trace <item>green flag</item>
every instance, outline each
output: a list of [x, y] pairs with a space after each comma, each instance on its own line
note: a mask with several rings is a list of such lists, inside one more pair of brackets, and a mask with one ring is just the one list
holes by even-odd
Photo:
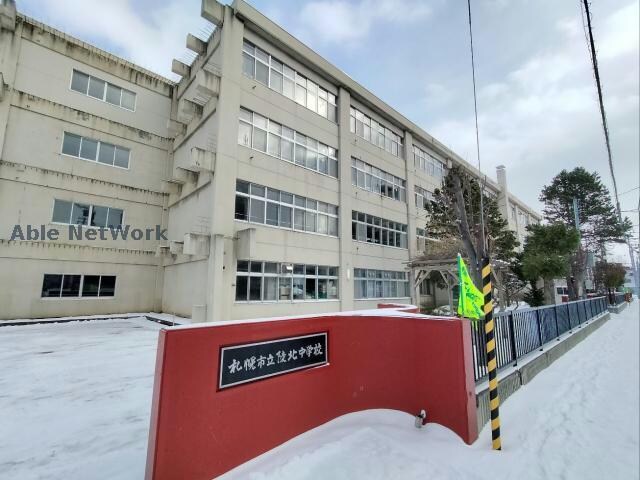
[[484, 316], [483, 312], [484, 298], [481, 292], [477, 289], [469, 275], [467, 268], [460, 254], [457, 257], [458, 264], [459, 286], [459, 292], [458, 315], [473, 319], [478, 319]]

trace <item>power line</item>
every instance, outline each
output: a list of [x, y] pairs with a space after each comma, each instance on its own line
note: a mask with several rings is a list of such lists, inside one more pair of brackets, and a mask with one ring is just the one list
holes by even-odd
[[[479, 145], [478, 111], [477, 106], [476, 80], [475, 75], [475, 63], [473, 43], [471, 6], [470, 0], [468, 0], [468, 16], [469, 26], [470, 46], [472, 73], [473, 91], [474, 105], [475, 127], [478, 168], [481, 175], [480, 143]], [[480, 191], [480, 209], [481, 231], [481, 236], [482, 248], [481, 257], [488, 254], [486, 242], [484, 214], [484, 203], [483, 199], [484, 195], [484, 184]]]
[[[622, 223], [622, 215], [612, 157], [611, 146], [605, 109], [603, 101], [603, 96], [596, 51], [591, 22], [591, 14], [589, 8], [589, 0], [583, 0], [581, 5], [584, 5], [584, 12], [586, 17], [591, 58], [594, 75], [596, 83], [600, 111], [608, 158], [609, 167], [613, 185], [618, 220]], [[629, 239], [629, 235], [627, 235], [626, 242], [628, 246], [631, 263], [634, 272], [636, 287], [640, 293], [640, 277], [638, 269], [636, 265], [635, 258]]]

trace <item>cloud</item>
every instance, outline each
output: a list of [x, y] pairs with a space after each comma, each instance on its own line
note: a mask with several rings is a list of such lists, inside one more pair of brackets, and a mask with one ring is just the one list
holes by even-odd
[[[558, 22], [556, 26], [557, 41], [549, 48], [540, 47], [511, 67], [508, 72], [486, 85], [479, 85], [478, 97], [482, 169], [489, 174], [499, 163], [507, 166], [511, 191], [531, 205], [536, 205], [540, 188], [564, 167], [570, 169], [580, 165], [599, 172], [605, 182], [611, 184], [591, 65], [581, 21], [569, 19]], [[600, 18], [595, 32], [607, 111], [619, 188], [636, 186], [638, 177], [639, 86], [638, 81], [638, 4], [634, 3]], [[475, 164], [475, 130], [472, 110], [464, 109], [464, 116], [454, 111], [440, 115], [429, 131]]]
[[[86, 41], [91, 41], [116, 54], [155, 72], [174, 79], [177, 78], [170, 72], [172, 59], [182, 57], [186, 54], [185, 41], [187, 33], [200, 34], [207, 26], [207, 22], [200, 17], [200, 0], [174, 0], [151, 7], [142, 12], [136, 10], [130, 0], [111, 0], [107, 2], [102, 0], [66, 0], [46, 1], [37, 0], [37, 5], [29, 8], [32, 2], [24, 1], [25, 13], [32, 13], [39, 19]], [[22, 2], [18, 8], [24, 8]]]
[[320, 0], [306, 3], [299, 12], [296, 24], [298, 24], [298, 35], [308, 41], [329, 44], [347, 44], [352, 45], [366, 38], [377, 24], [384, 22], [388, 24], [407, 24], [425, 19], [431, 12], [431, 8], [423, 2], [416, 0], [360, 0], [354, 3], [341, 0]]

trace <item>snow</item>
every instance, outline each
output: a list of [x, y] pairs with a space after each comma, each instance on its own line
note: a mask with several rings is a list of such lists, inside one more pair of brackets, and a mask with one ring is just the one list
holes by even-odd
[[[639, 306], [636, 302], [619, 315], [612, 315], [609, 321], [501, 405], [503, 452], [490, 451], [490, 431], [486, 426], [474, 446], [467, 446], [447, 428], [433, 424], [416, 430], [412, 416], [398, 411], [374, 410], [345, 415], [300, 436], [224, 475], [225, 479], [281, 480], [344, 479], [541, 479], [552, 478], [569, 479], [638, 479]], [[162, 326], [142, 318], [23, 326], [0, 328], [0, 361], [3, 367], [0, 377], [0, 478], [27, 480], [36, 479], [98, 479], [135, 480], [143, 478], [158, 329]]]
[[0, 327], [0, 360], [3, 366], [0, 377], [0, 479], [142, 479], [144, 474], [151, 397], [159, 324], [140, 318], [134, 319]]

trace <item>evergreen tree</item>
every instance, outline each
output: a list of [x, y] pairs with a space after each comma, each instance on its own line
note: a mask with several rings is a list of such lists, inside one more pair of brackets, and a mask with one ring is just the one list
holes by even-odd
[[569, 227], [575, 227], [575, 220], [573, 202], [574, 198], [578, 200], [580, 226], [579, 231], [582, 243], [588, 250], [601, 253], [606, 244], [614, 242], [623, 243], [632, 226], [628, 218], [620, 223], [609, 192], [602, 182], [598, 174], [589, 172], [582, 167], [578, 167], [571, 171], [563, 170], [553, 178], [551, 183], [543, 188], [540, 199], [544, 204], [543, 214], [550, 223], [562, 223]]
[[483, 198], [485, 231], [488, 241], [488, 252], [484, 251], [481, 238], [481, 226], [480, 203], [481, 188], [477, 180], [466, 173], [459, 166], [453, 166], [444, 179], [442, 187], [435, 190], [433, 200], [429, 202], [426, 229], [428, 236], [442, 240], [461, 239], [465, 252], [460, 252], [469, 259], [469, 271], [476, 284], [480, 285], [480, 271], [479, 264], [483, 255], [488, 255], [492, 258], [510, 263], [514, 260], [515, 250], [519, 244], [514, 233], [508, 227], [508, 222], [501, 214], [495, 199], [485, 194]]
[[529, 232], [525, 242], [522, 258], [522, 275], [534, 285], [538, 278], [542, 278], [544, 283], [544, 295], [545, 303], [550, 304], [554, 303], [553, 280], [564, 275], [569, 271], [571, 255], [577, 250], [579, 243], [578, 233], [575, 229], [567, 227], [561, 223], [546, 225], [531, 225], [527, 228]]
[[606, 247], [610, 242], [623, 243], [632, 228], [631, 223], [627, 217], [620, 223], [608, 190], [604, 185], [597, 173], [588, 171], [582, 167], [578, 167], [571, 171], [563, 170], [553, 178], [551, 183], [543, 188], [540, 199], [545, 205], [543, 211], [546, 218], [550, 223], [559, 222], [568, 227], [575, 227], [574, 198], [578, 203], [578, 215], [581, 244], [571, 259], [571, 270], [567, 277], [570, 299], [576, 299], [585, 277], [587, 256], [586, 252], [593, 252], [599, 254], [603, 260], [606, 253]]

